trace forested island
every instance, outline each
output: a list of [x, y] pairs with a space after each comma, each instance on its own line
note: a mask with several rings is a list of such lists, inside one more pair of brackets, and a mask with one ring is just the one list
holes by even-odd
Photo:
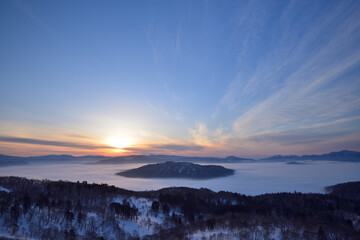
[[192, 163], [184, 162], [169, 162], [171, 161], [163, 163], [149, 164], [141, 167], [120, 172], [117, 173], [117, 175], [128, 177], [139, 178], [177, 178], [200, 179], [208, 179], [233, 175], [235, 171], [221, 166], [215, 165], [201, 165]]
[[[278, 193], [255, 196], [249, 196], [228, 192], [214, 192], [207, 189], [194, 189], [181, 187], [169, 188], [153, 191], [136, 192], [118, 188], [104, 184], [90, 184], [86, 182], [76, 182], [37, 180], [33, 180], [17, 177], [0, 177], [0, 237], [4, 239], [15, 237], [19, 239], [240, 239], [318, 239], [359, 239], [360, 233], [360, 205], [359, 196], [360, 182], [348, 183], [327, 188], [329, 194]], [[343, 191], [348, 193], [343, 196]]]

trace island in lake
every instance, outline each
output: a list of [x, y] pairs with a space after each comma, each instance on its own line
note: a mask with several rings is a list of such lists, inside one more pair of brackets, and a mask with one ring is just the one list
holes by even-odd
[[305, 163], [298, 162], [294, 161], [288, 161], [290, 162], [286, 162], [286, 164], [291, 165], [304, 165]]
[[225, 168], [221, 166], [215, 165], [202, 165], [185, 162], [164, 162], [166, 163], [149, 164], [138, 168], [132, 169], [126, 171], [115, 173], [118, 175], [126, 177], [139, 178], [179, 178], [202, 179], [207, 179], [226, 176], [233, 175], [235, 170]]

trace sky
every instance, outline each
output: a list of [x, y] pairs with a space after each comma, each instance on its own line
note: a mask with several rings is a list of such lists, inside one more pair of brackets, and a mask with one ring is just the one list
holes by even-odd
[[0, 0], [0, 154], [27, 156], [50, 154], [92, 155], [169, 154], [196, 156], [222, 156], [259, 157], [277, 154], [318, 154], [345, 149], [360, 151], [360, 1], [301, 1], [110, 1], [92, 1]]

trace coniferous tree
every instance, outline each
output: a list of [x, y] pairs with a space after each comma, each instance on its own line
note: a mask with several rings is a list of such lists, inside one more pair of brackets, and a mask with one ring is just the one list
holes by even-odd
[[157, 213], [159, 209], [159, 202], [157, 201], [153, 201], [152, 203], [151, 210]]

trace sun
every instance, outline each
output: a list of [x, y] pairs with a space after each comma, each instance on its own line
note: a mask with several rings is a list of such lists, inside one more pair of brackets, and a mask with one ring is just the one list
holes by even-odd
[[130, 146], [132, 143], [131, 139], [122, 137], [112, 137], [108, 138], [107, 141], [106, 141], [108, 145], [115, 148], [122, 149]]

